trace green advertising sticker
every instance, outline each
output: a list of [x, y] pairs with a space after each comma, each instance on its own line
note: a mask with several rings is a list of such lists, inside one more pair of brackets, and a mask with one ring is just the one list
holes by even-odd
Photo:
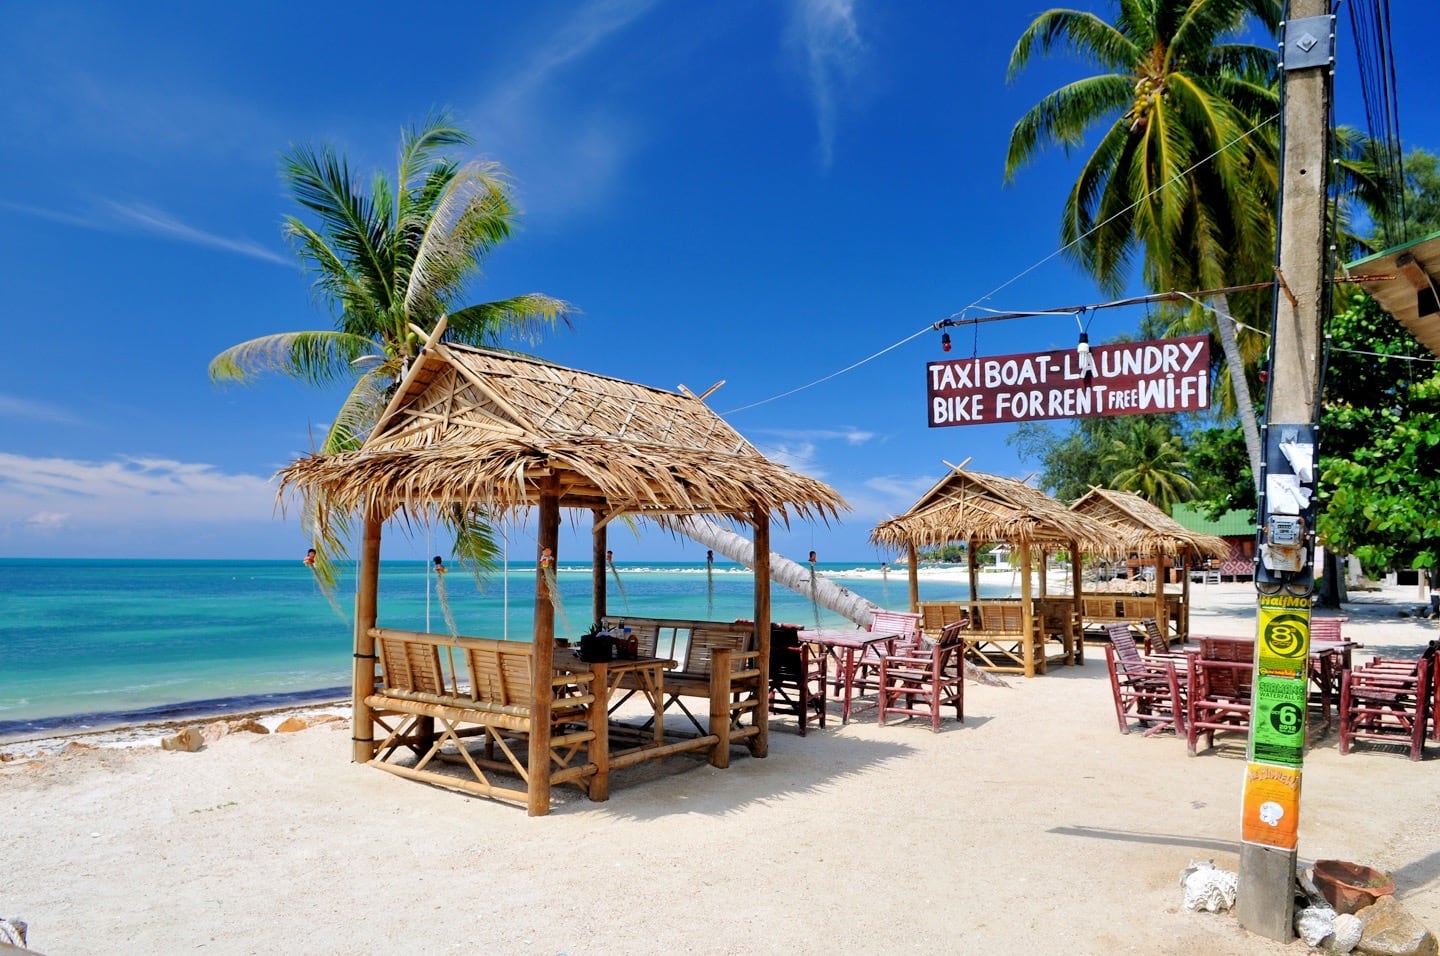
[[1249, 758], [1253, 761], [1297, 768], [1302, 767], [1305, 735], [1305, 720], [1308, 686], [1307, 680], [1303, 676], [1298, 678], [1267, 675], [1262, 673], [1257, 678], [1253, 717], [1252, 752]]
[[1262, 606], [1260, 612], [1259, 662], [1262, 670], [1281, 670], [1302, 675], [1307, 668], [1310, 630], [1310, 617], [1308, 609], [1286, 609]]

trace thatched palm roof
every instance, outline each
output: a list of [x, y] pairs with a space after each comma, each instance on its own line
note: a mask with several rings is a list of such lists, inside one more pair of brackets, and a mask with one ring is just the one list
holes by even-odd
[[667, 391], [500, 352], [431, 341], [423, 351], [360, 451], [301, 458], [280, 472], [281, 489], [321, 496], [326, 506], [353, 513], [367, 506], [419, 515], [445, 504], [499, 513], [534, 506], [547, 486], [559, 495], [561, 507], [596, 509], [606, 515], [635, 514], [664, 521], [666, 515], [708, 513], [739, 516], [762, 509], [787, 521], [790, 514], [825, 518], [848, 506], [833, 488], [767, 459], [695, 395]]
[[1095, 487], [1071, 505], [1072, 511], [1104, 522], [1123, 534], [1129, 535], [1129, 550], [1143, 554], [1183, 555], [1189, 557], [1226, 557], [1229, 552], [1228, 544], [1221, 538], [1187, 529], [1150, 502], [1132, 493]]
[[1108, 526], [1067, 510], [1061, 503], [1021, 481], [967, 470], [953, 465], [950, 473], [922, 496], [908, 512], [880, 523], [872, 530], [871, 539], [875, 544], [897, 548], [912, 543], [917, 547], [938, 546], [957, 541], [1008, 542], [1023, 546], [1035, 545], [1103, 553], [1118, 553], [1124, 546], [1124, 537]]

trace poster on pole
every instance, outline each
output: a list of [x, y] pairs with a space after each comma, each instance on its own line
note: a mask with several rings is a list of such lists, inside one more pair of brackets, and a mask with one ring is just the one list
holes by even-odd
[[1298, 823], [1301, 770], [1251, 763], [1247, 767], [1244, 789], [1242, 827], [1242, 841], [1287, 850], [1295, 849], [1298, 842]]
[[1262, 672], [1256, 676], [1250, 759], [1255, 762], [1280, 765], [1298, 769], [1303, 765], [1308, 687], [1307, 676], [1276, 676]]
[[1310, 640], [1310, 600], [1307, 596], [1265, 595], [1260, 598], [1258, 655], [1260, 670], [1271, 672], [1284, 672], [1301, 675], [1307, 672]]
[[929, 363], [926, 367], [929, 427], [1020, 422], [1049, 419], [1200, 411], [1210, 406], [1209, 336], [1190, 337], [1094, 347], [1084, 355], [1075, 349], [998, 356], [963, 358]]

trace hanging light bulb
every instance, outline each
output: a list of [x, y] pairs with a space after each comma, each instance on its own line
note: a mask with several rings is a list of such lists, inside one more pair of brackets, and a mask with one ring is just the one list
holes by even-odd
[[1085, 384], [1090, 384], [1097, 369], [1089, 344], [1087, 332], [1081, 331], [1079, 335], [1079, 341], [1077, 347], [1077, 369], [1083, 373]]
[[952, 348], [951, 338], [948, 332], [942, 334], [941, 345], [944, 352], [950, 352]]

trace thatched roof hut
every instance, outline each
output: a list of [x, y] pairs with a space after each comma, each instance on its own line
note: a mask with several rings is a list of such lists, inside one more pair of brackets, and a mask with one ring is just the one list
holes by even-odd
[[[825, 520], [847, 505], [831, 487], [767, 459], [693, 393], [667, 391], [500, 352], [442, 343], [443, 322], [410, 368], [364, 446], [355, 452], [304, 457], [280, 472], [281, 492], [311, 498], [321, 516], [328, 510], [359, 516], [365, 525], [356, 616], [355, 759], [364, 763], [373, 757], [372, 714], [364, 700], [375, 680], [376, 591], [382, 523], [395, 515], [423, 523], [447, 508], [478, 509], [493, 518], [534, 508], [538, 516], [537, 573], [532, 674], [553, 673], [555, 609], [546, 593], [543, 568], [557, 559], [560, 508], [592, 511], [596, 618], [604, 616], [606, 528], [610, 520], [626, 514], [666, 525], [674, 517], [699, 514], [724, 516], [750, 525], [754, 532], [755, 628], [760, 652], [760, 687], [765, 687], [770, 627], [769, 527], [774, 517], [787, 523], [792, 515]], [[531, 815], [549, 811], [549, 726], [530, 737], [528, 798]], [[747, 742], [760, 757], [767, 749], [767, 713], [763, 693], [754, 717], [760, 732]], [[549, 714], [549, 687], [536, 680], [533, 712]]]
[[[1021, 481], [973, 471], [946, 463], [950, 471], [903, 514], [876, 525], [870, 539], [877, 545], [906, 551], [908, 561], [911, 609], [920, 609], [917, 566], [918, 548], [957, 542], [966, 542], [971, 600], [979, 600], [977, 545], [1006, 542], [1018, 548], [1021, 572], [1021, 601], [1026, 613], [1024, 628], [1029, 631], [1032, 602], [1030, 574], [1033, 550], [1069, 550], [1074, 558], [1081, 552], [1118, 553], [1124, 547], [1124, 538], [1109, 526], [1070, 511], [1063, 504]], [[1071, 560], [1076, 582], [1076, 603], [1079, 590], [1079, 560]], [[1034, 672], [1034, 662], [1027, 658], [1024, 668], [1028, 677]]]
[[[1126, 552], [1150, 558], [1153, 564], [1153, 589], [1156, 617], [1170, 622], [1179, 638], [1187, 639], [1190, 578], [1187, 568], [1195, 562], [1213, 557], [1222, 559], [1229, 554], [1229, 545], [1221, 538], [1187, 529], [1150, 502], [1132, 493], [1094, 487], [1070, 506], [1072, 511], [1101, 521], [1127, 537]], [[1172, 560], [1187, 567], [1180, 577], [1181, 591], [1178, 600], [1165, 594], [1166, 565]]]
[[1070, 506], [1071, 511], [1102, 521], [1128, 537], [1127, 550], [1146, 555], [1188, 558], [1225, 558], [1229, 551], [1228, 543], [1216, 536], [1190, 530], [1148, 501], [1132, 493], [1094, 487]]

